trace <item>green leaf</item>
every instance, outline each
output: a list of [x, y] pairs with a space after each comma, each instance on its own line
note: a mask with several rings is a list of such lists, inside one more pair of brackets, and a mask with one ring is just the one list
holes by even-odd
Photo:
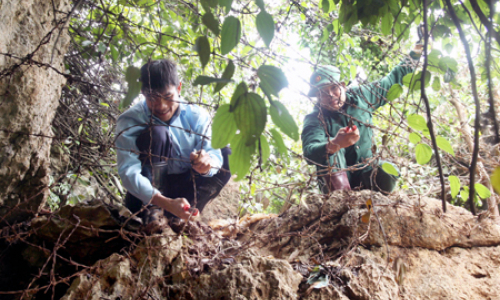
[[224, 78], [217, 78], [200, 75], [195, 80], [193, 84], [194, 86], [201, 85], [207, 85], [211, 83], [218, 82], [216, 83], [226, 84], [229, 82], [231, 82], [232, 81]]
[[440, 91], [441, 87], [440, 78], [439, 76], [434, 76], [434, 79], [432, 85], [433, 90], [437, 92]]
[[381, 30], [382, 34], [385, 35], [390, 35], [392, 32], [393, 18], [392, 14], [387, 13], [382, 17]]
[[248, 146], [245, 144], [245, 139], [241, 133], [236, 135], [235, 135], [231, 142], [232, 149], [232, 153], [229, 157], [229, 164], [231, 167], [231, 174], [237, 174], [236, 181], [243, 179], [248, 172], [250, 168], [251, 164], [251, 158], [254, 153], [256, 148], [254, 143]]
[[211, 143], [212, 147], [217, 149], [222, 148], [229, 144], [235, 135], [236, 135], [237, 127], [234, 117], [234, 114], [229, 111], [230, 104], [224, 104], [218, 108], [212, 123], [212, 138]]
[[217, 36], [219, 35], [219, 23], [218, 21], [213, 14], [209, 11], [202, 16], [202, 23], [209, 29]]
[[485, 186], [480, 183], [475, 183], [474, 188], [475, 186], [475, 191], [480, 198], [485, 199], [489, 198], [491, 195], [491, 193], [489, 189]]
[[458, 177], [451, 175], [453, 176], [449, 176], [450, 187], [451, 193], [452, 198], [456, 198], [460, 190], [460, 185], [461, 187], [460, 181]]
[[458, 72], [458, 64], [456, 60], [448, 56], [443, 56], [439, 61], [439, 67], [444, 71], [446, 71], [448, 67], [450, 69], [455, 73]]
[[255, 0], [256, 5], [263, 11], [265, 11], [265, 5], [263, 0]]
[[[231, 61], [233, 60], [229, 60], [229, 62], [224, 71], [222, 75], [223, 80], [224, 79], [231, 80], [232, 76], [234, 75], [235, 67], [234, 63]], [[214, 94], [219, 92], [223, 88], [228, 84], [226, 83], [217, 83], [217, 84], [214, 89]]]
[[427, 129], [427, 123], [423, 116], [415, 114], [414, 114], [407, 116], [408, 123], [411, 128], [415, 130], [419, 130], [423, 131], [423, 130]]
[[445, 51], [446, 50], [450, 55], [453, 49], [453, 45], [449, 43], [447, 43], [444, 47]]
[[[403, 84], [408, 87], [409, 87], [410, 91], [414, 92], [415, 91], [420, 91], [421, 85], [421, 80], [422, 72], [420, 72], [416, 74], [410, 73], [408, 74], [403, 77]], [[428, 86], [430, 82], [431, 77], [431, 73], [428, 71], [426, 71], [425, 82], [425, 86]]]
[[441, 51], [437, 50], [438, 49], [434, 49], [429, 53], [428, 58], [428, 62], [430, 65], [437, 66], [439, 65], [439, 58], [441, 55]]
[[418, 144], [415, 149], [416, 159], [419, 164], [423, 165], [429, 162], [432, 157], [432, 149], [429, 145], [425, 144]]
[[490, 178], [492, 187], [493, 187], [498, 194], [500, 194], [500, 167], [496, 167], [492, 174]]
[[114, 62], [117, 62], [119, 58], [119, 52], [116, 47], [117, 46], [111, 45], [110, 46], [112, 58]]
[[460, 195], [463, 201], [467, 201], [469, 197], [469, 188], [466, 186], [465, 185], [461, 191], [460, 190]]
[[241, 24], [239, 19], [233, 16], [228, 16], [224, 21], [222, 26], [221, 39], [221, 54], [226, 55], [234, 49], [239, 42], [241, 37]]
[[271, 118], [274, 124], [276, 124], [281, 130], [284, 133], [293, 139], [293, 140], [298, 141], [299, 137], [299, 133], [297, 125], [285, 106], [281, 103], [277, 101], [273, 101], [271, 104], [270, 111]]
[[202, 65], [202, 68], [204, 68], [210, 59], [211, 49], [210, 45], [206, 36], [200, 36], [196, 41], [195, 45], [195, 49], [198, 53], [200, 61]]
[[264, 101], [261, 96], [255, 93], [245, 93], [239, 97], [240, 99], [237, 106], [234, 110], [236, 124], [241, 133], [246, 145], [248, 146], [254, 144], [264, 130], [267, 119], [267, 108]]
[[267, 141], [266, 137], [262, 134], [260, 137], [260, 147], [261, 151], [260, 152], [261, 157], [261, 161], [264, 165], [267, 162], [270, 156], [270, 147], [268, 142]]
[[451, 36], [451, 32], [449, 27], [444, 25], [435, 25], [432, 31], [432, 36], [436, 38], [439, 37], [443, 38], [449, 36]]
[[455, 156], [455, 154], [451, 145], [444, 137], [438, 136], [437, 135], [436, 140], [437, 146], [443, 150], [444, 151], [454, 156]]
[[258, 68], [257, 74], [260, 79], [260, 86], [263, 91], [268, 95], [272, 94], [278, 97], [279, 92], [284, 88], [288, 86], [288, 81], [285, 75], [282, 70], [274, 66], [267, 65], [263, 65]]
[[399, 172], [397, 170], [391, 163], [386, 162], [382, 164], [382, 169], [388, 174], [398, 177], [400, 176]]
[[230, 112], [233, 112], [238, 105], [240, 98], [243, 94], [247, 93], [248, 90], [246, 85], [245, 82], [241, 82], [236, 88], [235, 91], [232, 96], [230, 103]]
[[281, 135], [277, 130], [273, 128], [273, 129], [270, 130], [275, 145], [278, 150], [278, 151], [282, 156], [283, 157], [287, 157], [288, 155], [288, 149], [285, 144]]
[[322, 0], [321, 2], [321, 6], [324, 13], [329, 13], [331, 11], [330, 8], [330, 1], [328, 0]]
[[125, 78], [128, 84], [128, 89], [127, 93], [125, 97], [120, 104], [119, 109], [123, 109], [129, 106], [136, 97], [137, 97], [141, 90], [142, 85], [139, 81], [140, 75], [140, 69], [136, 67], [132, 66], [129, 66], [126, 71]]
[[394, 83], [396, 84], [393, 84], [387, 93], [387, 101], [392, 101], [399, 97], [402, 94], [403, 90], [402, 86], [398, 83]]
[[273, 40], [275, 28], [275, 24], [272, 16], [264, 10], [260, 10], [262, 11], [257, 15], [256, 20], [256, 26], [259, 33], [267, 47], [269, 47], [272, 40]]
[[421, 141], [421, 137], [418, 133], [412, 132], [411, 134], [410, 132], [409, 139], [411, 143], [416, 145], [417, 144]]
[[232, 4], [233, 0], [219, 0], [219, 4], [220, 6], [225, 8], [225, 13], [228, 14], [231, 9]]
[[202, 6], [205, 10], [207, 12], [209, 12], [211, 8], [215, 8], [217, 5], [218, 0], [200, 0], [200, 2]]

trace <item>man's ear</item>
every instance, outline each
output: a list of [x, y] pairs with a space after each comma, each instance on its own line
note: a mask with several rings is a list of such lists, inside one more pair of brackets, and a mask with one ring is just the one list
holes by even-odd
[[179, 84], [177, 88], [177, 91], [180, 96], [180, 93], [182, 89], [182, 82], [179, 82]]

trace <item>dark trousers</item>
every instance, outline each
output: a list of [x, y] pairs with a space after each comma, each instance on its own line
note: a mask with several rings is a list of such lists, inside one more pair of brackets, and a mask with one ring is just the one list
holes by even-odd
[[[160, 190], [165, 197], [172, 198], [186, 198], [192, 207], [196, 207], [201, 212], [207, 203], [218, 195], [223, 187], [227, 184], [231, 176], [229, 169], [228, 157], [231, 153], [230, 147], [222, 148], [223, 163], [222, 167], [218, 173], [211, 177], [204, 177], [191, 170], [180, 174], [161, 174]], [[153, 165], [166, 160], [163, 158], [171, 158], [171, 144], [168, 126], [151, 126], [139, 135], [136, 143], [138, 148], [141, 153], [139, 157], [142, 163], [142, 170], [141, 174], [152, 181], [153, 175]], [[140, 210], [143, 204], [140, 200], [128, 192], [125, 199], [125, 205], [130, 211], [134, 213]], [[167, 212], [165, 212], [167, 217], [174, 216]]]

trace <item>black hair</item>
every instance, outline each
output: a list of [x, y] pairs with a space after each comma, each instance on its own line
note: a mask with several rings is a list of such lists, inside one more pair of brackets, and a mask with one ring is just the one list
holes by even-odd
[[170, 86], [178, 86], [180, 81], [177, 72], [177, 65], [172, 61], [167, 59], [158, 60], [150, 61], [141, 67], [141, 73], [140, 80], [142, 83], [142, 91], [161, 91]]

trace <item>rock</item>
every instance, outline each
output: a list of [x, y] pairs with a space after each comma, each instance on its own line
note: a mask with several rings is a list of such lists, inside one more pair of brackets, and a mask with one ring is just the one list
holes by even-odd
[[283, 260], [271, 259], [260, 257], [251, 257], [247, 258], [243, 258], [240, 263], [231, 265], [227, 268], [220, 271], [213, 272], [208, 276], [200, 277], [200, 286], [193, 289], [196, 299], [292, 299], [298, 299], [298, 287], [301, 280], [302, 276], [295, 272], [289, 263]]
[[108, 258], [97, 262], [93, 269], [94, 271], [77, 277], [73, 282], [67, 293], [61, 300], [84, 299], [100, 300], [101, 299], [121, 299], [125, 295], [133, 295], [135, 286], [131, 272], [130, 260], [116, 253]]
[[9, 21], [0, 22], [0, 52], [13, 55], [0, 55], [0, 64], [3, 75], [0, 79], [0, 93], [2, 101], [0, 108], [0, 129], [0, 202], [0, 226], [31, 219], [38, 211], [48, 195], [50, 152], [52, 137], [51, 124], [58, 105], [62, 87], [67, 78], [60, 74], [64, 72], [64, 56], [67, 51], [70, 39], [62, 21], [71, 9], [70, 0], [17, 0], [15, 1], [0, 1], [0, 19]]
[[239, 183], [235, 181], [231, 178], [223, 189], [221, 190], [220, 195], [207, 204], [203, 210], [200, 217], [201, 221], [207, 223], [211, 220], [218, 219], [236, 219], [239, 215], [239, 204], [240, 198], [239, 187]]
[[[248, 227], [234, 236], [223, 238], [202, 222], [172, 222], [160, 234], [149, 235], [139, 232], [122, 230], [123, 238], [130, 242], [128, 247], [82, 270], [71, 278], [75, 278], [64, 299], [113, 299], [119, 295], [120, 299], [135, 299], [143, 297], [158, 299], [298, 299], [316, 300], [325, 299], [401, 300], [420, 299], [497, 299], [496, 291], [500, 286], [500, 239], [497, 224], [488, 219], [475, 217], [465, 210], [450, 205], [446, 214], [440, 212], [440, 201], [435, 199], [406, 197], [398, 195], [385, 196], [376, 192], [336, 192], [328, 198], [318, 195], [309, 196], [306, 206], [294, 207], [279, 216], [271, 218], [257, 218]], [[123, 225], [123, 220], [95, 205], [90, 208], [68, 208], [60, 212], [67, 218], [77, 214], [86, 228], [104, 228]], [[51, 241], [62, 234], [64, 226], [72, 223], [51, 223], [54, 216], [41, 223], [33, 222], [39, 236]], [[74, 250], [72, 236], [68, 235], [67, 244], [57, 254], [66, 255]], [[72, 233], [83, 238], [95, 237], [92, 232], [79, 232], [79, 227]], [[45, 256], [33, 257], [34, 261], [47, 261], [52, 252], [48, 251]]]
[[83, 203], [73, 206], [64, 206], [56, 213], [35, 218], [31, 223], [32, 227], [36, 232], [36, 239], [52, 245], [66, 241], [64, 245], [64, 251], [71, 254], [72, 259], [88, 264], [94, 263], [96, 260], [104, 258], [119, 250], [128, 244], [120, 235], [120, 229], [131, 230], [139, 228], [139, 224], [135, 223], [134, 219], [128, 219], [131, 215], [129, 211], [117, 206], [109, 206], [97, 200], [89, 203]]

